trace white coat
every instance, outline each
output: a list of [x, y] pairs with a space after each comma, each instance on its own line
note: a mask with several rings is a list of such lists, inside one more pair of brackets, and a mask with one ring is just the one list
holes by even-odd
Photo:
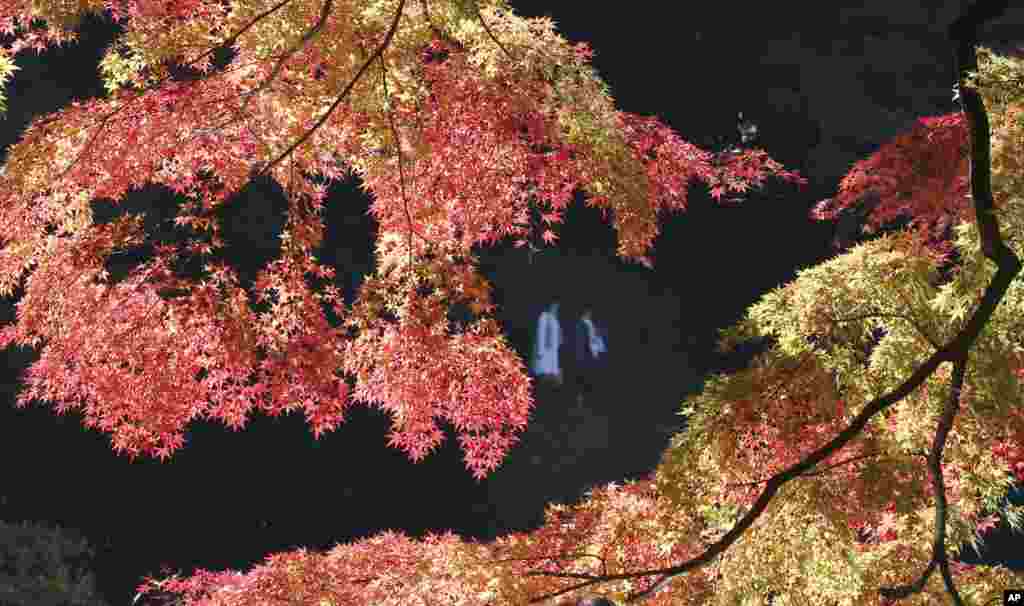
[[544, 375], [561, 377], [561, 371], [559, 357], [559, 350], [564, 340], [563, 335], [557, 315], [557, 304], [541, 313], [538, 320], [536, 339], [531, 367], [534, 375], [539, 377]]

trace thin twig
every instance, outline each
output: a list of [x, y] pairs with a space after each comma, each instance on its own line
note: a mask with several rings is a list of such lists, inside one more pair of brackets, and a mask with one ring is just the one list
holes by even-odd
[[483, 28], [488, 35], [495, 43], [511, 60], [516, 61], [516, 59], [493, 34], [480, 12], [478, 7], [476, 7], [474, 2], [474, 7], [476, 11], [476, 14]]
[[395, 144], [400, 180], [400, 187], [403, 203], [408, 225], [407, 238], [407, 252], [408, 258], [407, 271], [412, 272], [412, 235], [415, 230], [408, 206], [408, 200], [405, 188], [405, 181], [400, 137], [394, 121], [392, 109], [390, 105], [390, 97], [387, 86], [386, 69], [382, 53], [379, 58], [381, 69], [381, 79], [385, 102], [385, 111], [387, 115]]

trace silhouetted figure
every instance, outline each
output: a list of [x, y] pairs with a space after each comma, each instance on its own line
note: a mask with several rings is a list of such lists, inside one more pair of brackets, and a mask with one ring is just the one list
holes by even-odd
[[534, 376], [561, 386], [563, 380], [563, 376], [559, 358], [559, 351], [564, 339], [558, 317], [559, 303], [555, 301], [539, 315], [531, 365]]
[[755, 123], [748, 119], [744, 119], [742, 112], [739, 112], [737, 119], [737, 129], [740, 135], [740, 139], [741, 145], [747, 146], [753, 143], [757, 138], [759, 129]]
[[606, 329], [593, 319], [591, 306], [584, 305], [582, 314], [576, 324], [575, 340], [576, 344], [576, 359], [579, 390], [577, 401], [581, 401], [592, 394], [601, 375], [608, 350], [608, 338]]

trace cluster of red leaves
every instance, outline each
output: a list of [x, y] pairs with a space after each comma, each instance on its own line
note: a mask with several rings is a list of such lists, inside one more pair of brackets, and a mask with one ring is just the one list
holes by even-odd
[[[713, 481], [717, 486], [716, 493], [726, 495], [736, 505], [747, 507], [760, 495], [763, 481], [800, 461], [808, 454], [831, 440], [848, 423], [846, 405], [836, 394], [832, 375], [810, 355], [791, 369], [780, 369], [767, 364], [753, 369], [755, 383], [763, 386], [762, 397], [733, 401], [718, 422], [724, 427], [735, 428], [720, 435], [718, 445], [735, 463]], [[848, 516], [867, 524], [868, 518], [859, 517], [865, 509], [864, 503], [878, 502], [880, 496], [875, 483], [863, 476], [863, 466], [870, 463], [874, 449], [872, 437], [877, 428], [869, 425], [863, 437], [830, 455], [819, 467], [828, 470], [830, 481], [821, 485], [821, 490], [831, 495], [833, 502], [849, 504]]]
[[1014, 441], [1003, 441], [996, 444], [992, 449], [992, 453], [1004, 463], [1012, 471], [1018, 482], [1024, 482], [1024, 447], [1021, 446], [1024, 440], [1018, 440]]
[[[692, 512], [680, 509], [658, 493], [652, 474], [639, 480], [621, 485], [613, 483], [593, 489], [584, 504], [575, 508], [548, 507], [543, 527], [529, 533], [518, 533], [498, 538], [493, 547], [495, 556], [504, 559], [501, 568], [504, 574], [525, 579], [524, 588], [530, 596], [544, 595], [566, 588], [566, 579], [536, 573], [608, 575], [627, 571], [662, 568], [698, 556], [708, 545], [697, 537], [698, 521]], [[713, 595], [715, 570], [707, 568], [694, 571], [671, 586], [652, 595], [645, 603], [660, 606], [679, 603], [680, 596], [685, 596], [689, 603], [700, 603], [694, 598]], [[633, 591], [645, 591], [658, 581], [657, 574], [629, 581]]]
[[76, 40], [76, 34], [61, 27], [57, 23], [41, 22], [38, 17], [38, 13], [34, 3], [23, 0], [1, 0], [0, 5], [0, 32], [8, 37], [14, 37], [9, 46], [5, 44], [0, 52], [13, 56], [23, 50], [30, 49], [41, 52], [54, 43], [58, 45]]
[[857, 162], [841, 181], [838, 196], [819, 202], [809, 215], [816, 220], [834, 220], [843, 210], [863, 204], [867, 193], [877, 194], [878, 202], [870, 212], [864, 232], [871, 233], [901, 217], [909, 217], [912, 226], [919, 228], [937, 253], [949, 253], [950, 243], [942, 236], [948, 225], [971, 219], [970, 185], [968, 181], [969, 131], [962, 114], [956, 113], [942, 116], [921, 118], [909, 132], [899, 135], [865, 159]]
[[[400, 534], [389, 531], [353, 545], [340, 545], [330, 552], [322, 554], [301, 549], [292, 552], [273, 554], [247, 574], [230, 571], [216, 572], [198, 570], [188, 579], [168, 578], [161, 581], [147, 579], [137, 588], [141, 594], [157, 590], [179, 594], [190, 604], [204, 604], [222, 606], [246, 606], [260, 604], [318, 604], [323, 603], [346, 604], [378, 603], [397, 604], [413, 599], [423, 588], [420, 582], [422, 576], [421, 563], [439, 557], [439, 551], [456, 539], [450, 533], [440, 536], [428, 535], [423, 541], [415, 541]], [[439, 595], [452, 594], [454, 590], [467, 588], [456, 583], [444, 583], [439, 580], [432, 589]]]
[[[711, 153], [682, 140], [677, 134], [654, 117], [644, 117], [626, 113], [619, 113], [619, 124], [636, 160], [642, 163], [648, 182], [647, 200], [643, 200], [641, 209], [616, 207], [617, 214], [632, 218], [635, 223], [625, 228], [619, 227], [619, 232], [643, 234], [638, 240], [626, 240], [636, 248], [620, 248], [621, 255], [646, 260], [642, 253], [648, 249], [659, 232], [657, 214], [661, 210], [681, 211], [686, 209], [687, 193], [691, 182], [697, 180], [706, 184], [715, 200], [719, 201], [726, 192], [743, 193], [762, 186], [766, 177], [770, 176], [802, 186], [807, 184], [807, 180], [773, 160], [763, 150], [753, 149], [717, 157]], [[608, 200], [598, 195], [591, 200], [592, 205], [600, 206]]]

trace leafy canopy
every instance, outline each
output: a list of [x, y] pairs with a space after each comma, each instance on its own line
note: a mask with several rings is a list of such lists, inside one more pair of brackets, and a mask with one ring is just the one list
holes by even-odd
[[[8, 30], [21, 37], [5, 54], [73, 38], [64, 27], [85, 11], [103, 8], [125, 28], [100, 63], [108, 93], [34, 120], [7, 157], [0, 197], [3, 248], [0, 252], [0, 293], [10, 295], [25, 281], [16, 324], [5, 328], [0, 342], [44, 347], [19, 401], [52, 400], [60, 411], [81, 408], [89, 425], [110, 433], [115, 450], [166, 457], [182, 446], [185, 425], [197, 418], [219, 419], [238, 429], [255, 408], [274, 414], [302, 408], [316, 435], [338, 426], [353, 399], [380, 406], [394, 417], [390, 442], [418, 461], [443, 439], [436, 417], [455, 425], [467, 465], [478, 479], [497, 466], [527, 422], [531, 401], [528, 376], [491, 315], [490, 286], [477, 271], [473, 248], [512, 238], [525, 243], [531, 207], [540, 207], [547, 223], [558, 224], [576, 189], [586, 192], [589, 204], [612, 214], [621, 255], [643, 261], [658, 230], [657, 211], [684, 209], [689, 182], [700, 178], [717, 192], [745, 190], [770, 175], [800, 180], [757, 150], [716, 163], [712, 155], [683, 141], [659, 120], [619, 112], [589, 62], [590, 50], [560, 38], [549, 19], [522, 19], [501, 2], [302, 0], [223, 2], [133, 0], [108, 4], [80, 3], [71, 15], [67, 2], [3, 3]], [[378, 268], [350, 308], [333, 285], [316, 290], [305, 277], [333, 278], [335, 268], [319, 264], [311, 252], [323, 239], [324, 180], [355, 175], [373, 198], [372, 211], [379, 223]], [[213, 212], [257, 174], [268, 174], [288, 192], [289, 213], [280, 256], [262, 269], [251, 292], [240, 285], [234, 269], [209, 257], [225, 244]], [[109, 255], [144, 242], [141, 216], [127, 215], [105, 224], [93, 222], [91, 200], [121, 200], [132, 188], [161, 183], [186, 199], [175, 225], [195, 233], [184, 246], [157, 245], [156, 256], [115, 284], [103, 268]], [[464, 330], [448, 325], [447, 309], [460, 302], [478, 316]], [[178, 263], [195, 257], [205, 261], [203, 280], [180, 275]], [[230, 51], [225, 66], [214, 63], [217, 48]], [[327, 322], [325, 307], [343, 319], [340, 327]], [[253, 313], [255, 302], [270, 304], [269, 312]]]
[[[716, 156], [690, 145], [657, 120], [620, 112], [589, 63], [590, 49], [563, 41], [548, 19], [522, 19], [501, 1], [301, 0], [222, 2], [135, 0], [105, 4], [5, 1], [0, 11], [15, 42], [5, 50], [0, 77], [8, 77], [16, 52], [70, 40], [83, 12], [105, 10], [125, 28], [101, 64], [109, 94], [35, 120], [8, 155], [0, 189], [0, 292], [9, 296], [24, 283], [16, 324], [3, 329], [1, 343], [42, 347], [18, 403], [40, 398], [85, 411], [87, 424], [111, 433], [116, 450], [166, 457], [182, 445], [185, 425], [203, 416], [241, 427], [253, 408], [276, 414], [302, 407], [317, 435], [336, 426], [353, 400], [376, 404], [393, 415], [391, 442], [419, 460], [442, 439], [434, 418], [451, 420], [476, 478], [495, 468], [525, 425], [532, 404], [525, 370], [502, 336], [472, 248], [528, 236], [531, 207], [556, 226], [576, 190], [612, 217], [622, 256], [647, 263], [660, 209], [683, 210], [690, 181], [702, 180], [715, 197], [759, 186], [769, 176], [802, 182], [758, 150]], [[617, 599], [665, 604], [752, 603], [769, 594], [778, 603], [877, 604], [880, 588], [921, 578], [907, 603], [928, 603], [957, 582], [968, 601], [984, 603], [1015, 582], [1004, 569], [949, 564], [945, 557], [1004, 518], [1018, 526], [1021, 512], [1001, 499], [1014, 478], [1024, 478], [1024, 425], [1018, 404], [1024, 356], [1019, 336], [1021, 224], [1022, 65], [983, 51], [975, 80], [962, 80], [965, 114], [930, 118], [853, 168], [836, 198], [817, 207], [823, 219], [875, 192], [879, 199], [872, 226], [909, 214], [912, 228], [862, 244], [765, 296], [742, 323], [723, 333], [723, 345], [767, 337], [771, 347], [745, 371], [715, 377], [682, 407], [690, 427], [674, 439], [652, 478], [598, 489], [576, 507], [551, 506], [543, 528], [483, 545], [447, 534], [416, 541], [392, 531], [320, 554], [303, 551], [272, 555], [248, 574], [205, 572], [146, 584], [184, 595], [188, 604], [519, 604], [553, 597], [563, 604], [590, 585]], [[288, 191], [289, 214], [281, 256], [262, 270], [250, 294], [230, 267], [210, 261], [201, 280], [180, 275], [178, 259], [209, 256], [224, 245], [213, 213], [256, 174], [269, 174]], [[310, 252], [323, 240], [324, 181], [355, 175], [371, 195], [379, 224], [378, 269], [349, 308], [332, 286], [315, 290], [305, 276], [334, 277]], [[115, 284], [102, 268], [110, 254], [143, 241], [140, 217], [93, 223], [91, 200], [121, 198], [147, 183], [162, 183], [188, 200], [175, 223], [196, 233], [185, 247], [159, 246], [155, 257]], [[989, 130], [974, 87], [991, 109], [991, 192], [979, 191], [977, 148], [969, 164], [964, 145]], [[448, 307], [464, 302], [478, 318], [463, 329], [447, 323]], [[328, 322], [323, 305], [344, 320], [340, 327]], [[213, 62], [217, 48], [230, 50], [224, 65]], [[271, 310], [254, 314], [252, 296]]]

